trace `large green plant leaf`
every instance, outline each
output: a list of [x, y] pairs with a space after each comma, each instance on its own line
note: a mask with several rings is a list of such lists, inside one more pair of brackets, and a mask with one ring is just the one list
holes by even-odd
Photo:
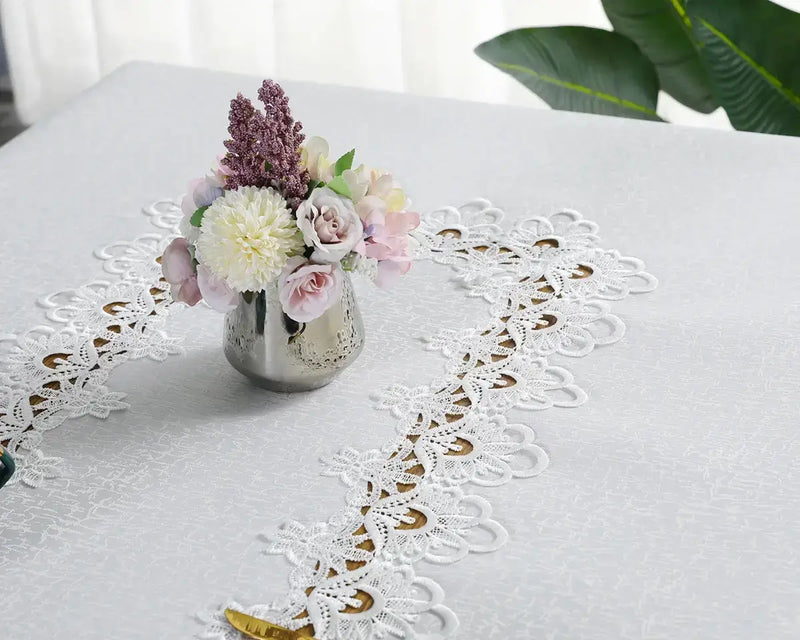
[[697, 39], [702, 43], [701, 54], [708, 69], [715, 93], [735, 129], [800, 136], [800, 15], [766, 0], [688, 0], [687, 9]]
[[552, 108], [652, 120], [659, 120], [656, 109], [659, 86], [655, 68], [631, 40], [622, 35], [604, 30], [585, 27], [565, 27], [525, 28], [507, 32], [479, 45], [475, 50], [478, 56], [515, 78], [538, 95]]
[[692, 33], [691, 24], [683, 5], [683, 0], [602, 0], [603, 7], [615, 30], [633, 40], [641, 50], [655, 65], [662, 89], [690, 108], [705, 113], [713, 111], [718, 105], [713, 93], [708, 74], [699, 56], [698, 45]]

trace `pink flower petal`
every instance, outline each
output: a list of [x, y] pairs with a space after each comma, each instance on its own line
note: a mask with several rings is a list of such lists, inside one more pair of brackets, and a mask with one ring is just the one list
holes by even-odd
[[411, 266], [410, 262], [398, 262], [389, 260], [378, 262], [377, 273], [375, 280], [376, 285], [385, 289], [391, 288], [397, 281], [400, 276], [408, 272]]
[[196, 305], [203, 297], [199, 287], [197, 277], [194, 275], [178, 286], [177, 292], [174, 292], [174, 299], [179, 302], [183, 302], [191, 306]]
[[193, 196], [194, 193], [199, 184], [204, 181], [204, 178], [199, 178], [191, 181], [190, 182], [187, 187], [187, 192], [182, 201], [181, 205], [181, 209], [185, 216], [191, 216], [196, 210], [198, 208], [194, 201]]
[[230, 287], [224, 280], [213, 275], [209, 269], [203, 265], [198, 265], [197, 270], [197, 283], [203, 298], [214, 310], [224, 313], [232, 310], [237, 307], [239, 300], [239, 293]]
[[173, 285], [180, 285], [189, 278], [195, 276], [191, 255], [188, 248], [190, 243], [183, 237], [177, 237], [167, 247], [163, 253], [161, 262], [162, 272], [167, 282]]
[[384, 201], [375, 196], [366, 196], [360, 200], [356, 207], [356, 211], [364, 222], [365, 226], [372, 224], [383, 224], [386, 211], [386, 205]]
[[302, 256], [289, 259], [279, 278], [279, 299], [286, 315], [298, 322], [309, 322], [319, 317], [340, 298], [343, 284], [343, 276], [339, 264], [317, 264], [306, 261]]
[[420, 222], [420, 217], [418, 213], [414, 212], [388, 212], [385, 217], [385, 224], [388, 234], [393, 235], [405, 234], [417, 228]]

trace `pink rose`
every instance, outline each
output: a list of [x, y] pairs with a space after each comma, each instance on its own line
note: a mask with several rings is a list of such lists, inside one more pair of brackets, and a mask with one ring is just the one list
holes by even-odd
[[343, 272], [338, 264], [316, 264], [309, 262], [302, 255], [289, 259], [278, 279], [279, 299], [286, 315], [298, 322], [309, 322], [319, 317], [329, 308], [340, 299], [343, 283]]
[[197, 267], [197, 284], [204, 300], [215, 310], [224, 313], [232, 310], [237, 307], [239, 300], [239, 293], [230, 287], [225, 280], [217, 277], [204, 265], [200, 264]]
[[357, 246], [363, 238], [363, 226], [351, 200], [339, 195], [327, 187], [314, 189], [307, 200], [301, 203], [297, 210], [297, 226], [303, 233], [305, 245], [315, 248], [311, 257], [314, 261], [328, 263], [338, 262]]
[[196, 305], [202, 298], [193, 265], [188, 242], [185, 238], [180, 237], [174, 239], [167, 247], [162, 256], [161, 264], [164, 277], [171, 286], [173, 300], [186, 303], [190, 306]]
[[412, 212], [387, 212], [385, 202], [376, 196], [365, 196], [356, 207], [364, 225], [365, 242], [356, 249], [368, 258], [378, 260], [376, 284], [384, 288], [391, 286], [399, 275], [405, 274], [411, 267], [410, 240], [408, 233], [417, 227], [420, 221], [419, 214]]

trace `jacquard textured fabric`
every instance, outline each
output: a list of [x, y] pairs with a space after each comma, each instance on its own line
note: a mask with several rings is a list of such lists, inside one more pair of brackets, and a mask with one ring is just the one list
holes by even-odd
[[[585, 358], [553, 352], [546, 361], [573, 376], [566, 384], [588, 396], [579, 406], [541, 410], [509, 409], [502, 420], [481, 423], [520, 442], [531, 432], [549, 462], [544, 472], [507, 481], [502, 439], [491, 450], [496, 459], [474, 469], [446, 455], [448, 466], [480, 481], [456, 487], [471, 497], [463, 540], [434, 533], [444, 543], [395, 582], [400, 593], [417, 577], [405, 611], [428, 607], [451, 610], [460, 623], [454, 639], [509, 637], [567, 640], [749, 640], [798, 638], [797, 486], [800, 331], [800, 227], [793, 203], [800, 202], [800, 142], [787, 137], [716, 132], [569, 113], [518, 109], [298, 83], [283, 84], [309, 134], [327, 132], [333, 145], [393, 169], [422, 213], [484, 195], [507, 214], [496, 225], [512, 234], [517, 222], [573, 208], [600, 225], [601, 245], [643, 259], [660, 282], [654, 291], [617, 300], [594, 299], [586, 314], [607, 318], [590, 329], [596, 345]], [[209, 309], [171, 307], [155, 321], [183, 354], [126, 361], [111, 369], [104, 385], [129, 407], [99, 419], [88, 413], [42, 433], [41, 456], [63, 460], [57, 469], [43, 463], [37, 489], [18, 482], [0, 489], [0, 597], [4, 640], [191, 638], [205, 631], [192, 614], [233, 600], [247, 607], [287, 596], [293, 567], [284, 556], [263, 553], [287, 521], [313, 527], [347, 510], [348, 487], [331, 475], [358, 461], [348, 475], [361, 492], [361, 471], [394, 436], [404, 413], [426, 396], [465, 343], [494, 324], [495, 291], [431, 260], [417, 260], [393, 291], [353, 278], [367, 333], [363, 353], [333, 384], [306, 395], [273, 394], [254, 388], [224, 360], [221, 316]], [[120, 71], [0, 149], [0, 245], [0, 333], [21, 335], [40, 323], [59, 331], [36, 299], [101, 279], [119, 286], [132, 252], [143, 252], [169, 230], [152, 226], [141, 216], [141, 204], [180, 191], [187, 177], [202, 174], [222, 147], [229, 97], [262, 79], [137, 63]], [[490, 553], [469, 552], [458, 562], [441, 562], [482, 545], [496, 547], [492, 520], [509, 534], [506, 543]], [[440, 619], [422, 614], [413, 626], [418, 635], [442, 629]], [[497, 264], [489, 249], [471, 252], [470, 263]], [[420, 539], [411, 535], [397, 551], [414, 558]], [[610, 313], [625, 322], [625, 336], [607, 347], [598, 342], [622, 332]], [[588, 343], [577, 325], [570, 351], [582, 351]], [[471, 353], [477, 356], [497, 342], [491, 331]], [[452, 502], [432, 507], [453, 523]], [[109, 247], [98, 260], [90, 258], [95, 247]], [[550, 399], [575, 403], [573, 393]], [[72, 297], [49, 297], [58, 307]]]
[[[503, 212], [483, 199], [459, 207], [448, 207], [426, 216], [414, 236], [418, 244], [417, 257], [452, 266], [464, 294], [489, 302], [491, 319], [481, 326], [459, 330], [445, 329], [424, 340], [429, 350], [440, 350], [447, 359], [446, 372], [427, 386], [409, 388], [396, 384], [375, 393], [376, 408], [389, 410], [398, 420], [397, 436], [379, 449], [360, 453], [350, 447], [326, 460], [323, 474], [340, 478], [348, 488], [346, 510], [315, 526], [289, 521], [269, 541], [266, 551], [285, 555], [293, 566], [287, 598], [281, 604], [247, 609], [250, 613], [298, 630], [309, 625], [319, 640], [352, 640], [398, 636], [406, 638], [451, 637], [459, 626], [456, 613], [442, 603], [445, 593], [434, 580], [414, 574], [419, 560], [445, 564], [463, 559], [469, 553], [495, 551], [509, 538], [485, 498], [464, 491], [470, 484], [493, 487], [543, 472], [549, 459], [526, 424], [509, 423], [505, 414], [513, 408], [533, 410], [579, 406], [588, 398], [567, 369], [549, 363], [552, 354], [580, 357], [622, 338], [625, 326], [604, 301], [652, 290], [657, 284], [639, 260], [597, 247], [597, 227], [572, 210], [546, 217], [522, 219], [509, 229], [502, 227]], [[182, 213], [178, 201], [164, 199], [143, 209], [153, 224], [168, 233], [143, 235], [130, 242], [119, 241], [95, 252], [107, 273], [118, 275], [118, 282], [99, 280], [71, 291], [44, 296], [40, 301], [55, 329], [44, 325], [3, 343], [0, 437], [16, 456], [21, 470], [14, 479], [32, 487], [55, 475], [60, 460], [42, 454], [44, 434], [69, 419], [89, 414], [99, 419], [126, 407], [125, 394], [106, 387], [110, 371], [123, 362], [148, 357], [159, 361], [178, 351], [177, 340], [164, 331], [164, 317], [174, 305], [160, 273], [160, 254], [177, 232]], [[228, 640], [239, 636], [219, 615], [208, 622], [204, 637]], [[434, 634], [417, 634], [417, 622], [426, 614], [438, 620], [442, 628]]]
[[[325, 474], [337, 477], [348, 487], [346, 509], [328, 521], [312, 524], [287, 522], [268, 540], [267, 552], [283, 554], [293, 567], [288, 597], [273, 604], [246, 608], [248, 614], [329, 640], [360, 640], [396, 637], [412, 639], [453, 637], [458, 628], [458, 614], [444, 604], [444, 590], [435, 582], [414, 572], [418, 560], [446, 565], [463, 559], [470, 553], [494, 552], [508, 540], [507, 530], [493, 518], [489, 501], [469, 492], [471, 485], [498, 487], [515, 478], [528, 478], [544, 472], [549, 460], [529, 426], [507, 422], [506, 413], [513, 408], [533, 410], [581, 405], [587, 398], [568, 370], [551, 364], [546, 358], [555, 353], [575, 357], [587, 356], [597, 344], [610, 344], [622, 338], [625, 324], [609, 312], [603, 299], [614, 300], [655, 289], [656, 280], [639, 260], [597, 247], [597, 227], [574, 211], [559, 212], [547, 218], [526, 218], [507, 231], [500, 225], [504, 213], [483, 199], [458, 208], [448, 207], [425, 217], [415, 236], [420, 244], [419, 257], [453, 266], [468, 296], [485, 298], [491, 305], [491, 320], [483, 326], [457, 331], [446, 329], [426, 341], [430, 349], [441, 350], [448, 360], [445, 373], [429, 385], [411, 388], [396, 384], [375, 395], [377, 407], [388, 410], [398, 419], [397, 437], [379, 449], [359, 452], [349, 447], [325, 461]], [[224, 607], [208, 618], [204, 638], [211, 640], [236, 640], [240, 634], [225, 622]], [[422, 618], [426, 631], [417, 631]]]

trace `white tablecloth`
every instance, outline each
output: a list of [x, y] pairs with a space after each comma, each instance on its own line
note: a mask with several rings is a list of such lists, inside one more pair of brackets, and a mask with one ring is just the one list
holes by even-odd
[[[708, 131], [563, 113], [542, 112], [285, 82], [294, 112], [310, 134], [321, 133], [338, 149], [356, 147], [360, 159], [393, 169], [422, 211], [483, 196], [515, 216], [575, 208], [600, 224], [604, 245], [644, 259], [661, 284], [656, 291], [615, 304], [629, 331], [620, 343], [569, 364], [590, 400], [579, 408], [512, 415], [531, 426], [552, 460], [544, 475], [494, 489], [480, 489], [511, 536], [500, 551], [419, 569], [444, 587], [447, 604], [462, 621], [458, 637], [581, 638], [794, 638], [798, 636], [798, 413], [800, 298], [798, 280], [800, 143], [796, 139]], [[360, 359], [331, 386], [312, 394], [284, 396], [253, 389], [226, 364], [220, 346], [221, 318], [208, 309], [184, 310], [169, 317], [169, 333], [184, 337], [186, 353], [161, 362], [127, 362], [114, 371], [108, 385], [126, 393], [130, 408], [103, 419], [74, 419], [45, 435], [47, 454], [69, 459], [66, 474], [33, 490], [18, 484], [0, 491], [0, 607], [4, 639], [188, 638], [200, 630], [191, 615], [233, 598], [244, 603], [267, 602], [286, 591], [288, 567], [280, 557], [264, 556], [258, 536], [288, 519], [324, 521], [343, 504], [344, 489], [334, 478], [319, 476], [319, 458], [345, 447], [374, 448], [389, 440], [395, 425], [390, 415], [374, 411], [369, 395], [393, 384], [426, 384], [442, 370], [441, 355], [424, 350], [417, 338], [443, 327], [471, 327], [486, 317], [485, 302], [465, 296], [442, 265], [419, 263], [397, 289], [387, 294], [360, 286], [368, 343]], [[186, 180], [205, 171], [225, 138], [227, 101], [240, 90], [253, 95], [258, 79], [142, 64], [128, 66], [0, 150], [0, 332], [18, 334], [44, 321], [37, 297], [106, 277], [92, 250], [151, 231], [141, 205], [180, 192]]]

